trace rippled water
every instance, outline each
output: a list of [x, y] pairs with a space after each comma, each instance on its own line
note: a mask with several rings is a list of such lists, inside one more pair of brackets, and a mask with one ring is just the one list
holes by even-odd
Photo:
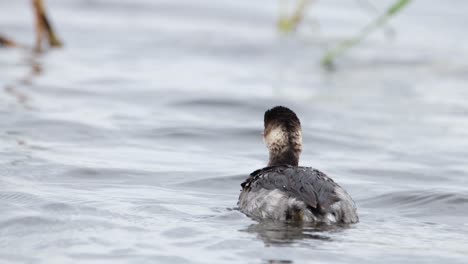
[[[468, 156], [468, 88], [468, 50], [466, 28], [468, 4], [464, 1], [416, 1], [390, 25], [397, 34], [392, 38], [378, 32], [340, 60], [336, 72], [322, 70], [318, 62], [326, 47], [355, 32], [375, 16], [352, 1], [321, 1], [314, 4], [305, 24], [297, 35], [279, 36], [274, 28], [278, 1], [248, 1], [48, 0], [49, 10], [66, 47], [39, 55], [16, 49], [0, 49], [0, 259], [6, 263], [303, 263], [308, 261], [334, 263], [466, 263], [468, 259], [468, 166], [465, 161]], [[345, 187], [356, 200], [361, 222], [349, 227], [317, 227], [255, 222], [235, 210], [241, 181], [252, 171], [265, 165], [267, 155], [261, 136], [263, 111], [277, 104], [287, 105], [297, 112], [303, 123], [305, 147], [301, 163], [324, 171]], [[0, 31], [24, 43], [33, 43], [31, 14], [28, 1], [0, 1]]]

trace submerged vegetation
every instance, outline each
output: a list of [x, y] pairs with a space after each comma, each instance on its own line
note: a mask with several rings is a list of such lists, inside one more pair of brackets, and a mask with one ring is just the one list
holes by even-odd
[[[322, 65], [328, 67], [332, 66], [335, 59], [360, 42], [368, 36], [369, 34], [385, 25], [391, 18], [402, 10], [412, 1], [410, 0], [397, 0], [382, 14], [366, 26], [355, 36], [349, 39], [344, 40], [339, 43], [333, 48], [328, 51], [322, 58], [321, 61]], [[297, 7], [289, 16], [282, 14], [280, 14], [278, 21], [278, 29], [282, 32], [288, 33], [295, 31], [303, 19], [309, 3], [309, 0], [299, 0]]]

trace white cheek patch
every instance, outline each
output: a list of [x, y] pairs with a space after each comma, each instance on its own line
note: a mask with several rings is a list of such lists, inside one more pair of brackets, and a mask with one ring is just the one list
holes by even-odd
[[265, 136], [264, 140], [267, 146], [271, 146], [272, 144], [285, 145], [287, 140], [287, 136], [286, 134], [280, 126], [279, 126], [269, 131], [269, 133]]

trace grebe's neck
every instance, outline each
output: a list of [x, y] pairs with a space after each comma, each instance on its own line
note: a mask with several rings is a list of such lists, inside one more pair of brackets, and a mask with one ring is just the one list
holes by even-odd
[[268, 133], [265, 139], [267, 146], [269, 150], [269, 161], [268, 166], [287, 165], [298, 166], [299, 160], [300, 155], [302, 150], [302, 134], [300, 128], [293, 131], [288, 131], [281, 127], [277, 127]]
[[290, 149], [278, 154], [279, 153], [273, 153], [270, 151], [269, 157], [269, 161], [268, 166], [289, 165], [294, 166], [298, 166], [299, 160], [299, 156], [297, 153]]

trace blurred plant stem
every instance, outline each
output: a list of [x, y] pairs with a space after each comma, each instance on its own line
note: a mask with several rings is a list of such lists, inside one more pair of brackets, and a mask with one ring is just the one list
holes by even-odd
[[[280, 13], [277, 25], [280, 32], [287, 33], [288, 33], [292, 32], [296, 30], [298, 25], [300, 24], [304, 17], [305, 12], [310, 1], [308, 0], [299, 0], [299, 3], [291, 16], [286, 14], [285, 15], [286, 11], [281, 11], [285, 9], [283, 4], [280, 8]], [[284, 0], [279, 2], [284, 4]]]
[[11, 47], [16, 47], [19, 45], [16, 42], [6, 37], [2, 36], [0, 36], [0, 46]]
[[358, 35], [352, 38], [345, 40], [340, 43], [334, 48], [328, 51], [323, 57], [321, 62], [323, 66], [331, 67], [335, 58], [339, 56], [354, 46], [359, 43], [366, 37], [375, 30], [387, 23], [389, 19], [401, 11], [406, 6], [412, 1], [410, 0], [398, 0], [392, 5], [388, 8], [386, 12], [364, 28], [361, 31]]
[[[355, 0], [359, 5], [360, 7], [368, 12], [373, 15], [377, 15], [381, 13], [381, 10], [375, 6], [372, 0]], [[395, 30], [388, 24], [384, 24], [386, 25], [383, 25], [382, 29], [387, 37], [393, 37], [395, 34]]]
[[[43, 2], [43, 0], [32, 0], [32, 4], [35, 18], [35, 25], [36, 39], [34, 49], [37, 53], [42, 51], [42, 44], [44, 41], [44, 37], [46, 37], [48, 41], [49, 47], [59, 47], [63, 46], [62, 42], [58, 38], [54, 31], [52, 26], [46, 14]], [[0, 46], [9, 47], [15, 47], [26, 48], [26, 46], [21, 45], [9, 38], [0, 35]]]
[[54, 32], [53, 28], [49, 20], [46, 15], [45, 9], [42, 0], [32, 0], [33, 7], [35, 16], [36, 36], [35, 50], [39, 52], [42, 51], [42, 43], [44, 39], [44, 36], [46, 36], [50, 47], [60, 47], [63, 45]]

